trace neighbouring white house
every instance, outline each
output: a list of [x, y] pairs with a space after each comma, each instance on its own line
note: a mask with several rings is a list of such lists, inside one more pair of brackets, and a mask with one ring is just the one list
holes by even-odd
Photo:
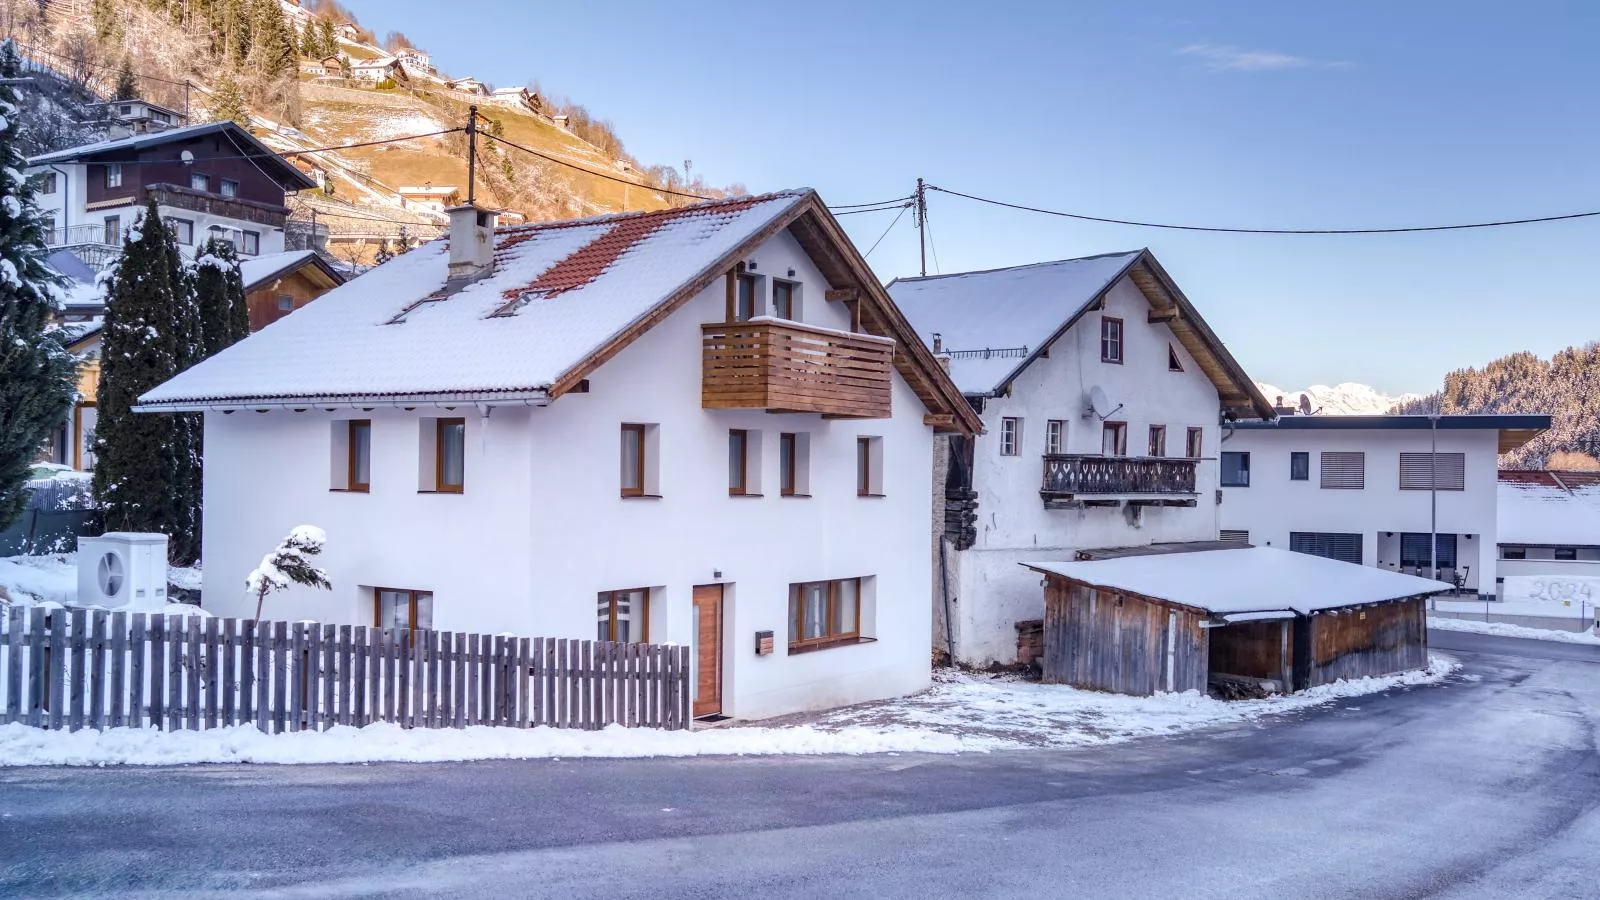
[[493, 213], [468, 206], [451, 209], [451, 235], [387, 262], [144, 395], [140, 412], [201, 411], [205, 421], [204, 607], [221, 615], [251, 615], [244, 577], [289, 529], [305, 523], [325, 528], [332, 593], [296, 589], [270, 600], [268, 617], [558, 637], [680, 643], [693, 647], [696, 715], [759, 717], [908, 693], [929, 683], [931, 480], [936, 432], [973, 433], [981, 424], [814, 192], [800, 190], [650, 212], [496, 229]]
[[1498, 472], [1498, 595], [1503, 599], [1560, 602], [1579, 596], [1592, 605], [1600, 600], [1600, 471], [1512, 471]]
[[411, 47], [398, 48], [394, 53], [395, 58], [407, 67], [427, 75], [434, 75], [437, 71], [431, 62], [430, 55], [422, 49]]
[[385, 56], [374, 59], [351, 59], [347, 68], [348, 77], [361, 80], [375, 82], [391, 81], [395, 83], [405, 83], [409, 81], [409, 76], [401, 62], [393, 56]]
[[488, 96], [490, 92], [489, 86], [477, 79], [472, 77], [465, 77], [446, 81], [446, 87], [452, 90], [479, 96]]
[[506, 87], [493, 90], [490, 96], [490, 102], [511, 107], [535, 114], [541, 114], [543, 110], [543, 101], [541, 97], [524, 87]]
[[1264, 546], [1273, 546], [1431, 578], [1436, 562], [1439, 579], [1486, 596], [1494, 595], [1497, 550], [1497, 462], [1499, 455], [1517, 449], [1550, 426], [1549, 415], [1386, 415], [1375, 416], [1281, 415], [1276, 420], [1236, 422], [1221, 448], [1223, 538]]
[[1216, 540], [1218, 536], [1216, 455], [1223, 418], [1272, 415], [1270, 405], [1148, 249], [997, 270], [894, 280], [887, 290], [948, 371], [984, 424], [982, 437], [952, 436], [947, 475], [934, 489], [946, 516], [942, 567], [935, 576], [936, 646], [969, 665], [1018, 659], [1018, 623], [1040, 620], [1044, 611], [1038, 576], [1019, 564], [1036, 559], [1071, 559], [1077, 550]]
[[460, 201], [460, 192], [458, 187], [449, 185], [400, 186], [396, 189], [401, 201], [402, 208], [439, 213], [443, 213], [448, 209], [458, 205]]

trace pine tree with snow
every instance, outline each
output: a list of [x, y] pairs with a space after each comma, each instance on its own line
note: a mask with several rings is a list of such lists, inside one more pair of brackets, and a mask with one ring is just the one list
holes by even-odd
[[326, 534], [319, 528], [303, 525], [294, 528], [274, 550], [263, 558], [261, 564], [246, 577], [246, 592], [257, 601], [255, 620], [260, 621], [265, 599], [269, 594], [287, 589], [292, 583], [320, 589], [332, 589], [325, 571], [315, 566], [310, 558], [320, 554], [326, 542]]
[[201, 325], [203, 353], [207, 358], [247, 336], [249, 327], [245, 293], [237, 255], [231, 242], [213, 237], [199, 248], [195, 268], [195, 292]]
[[[19, 518], [27, 500], [26, 481], [33, 461], [47, 436], [64, 421], [73, 401], [77, 361], [65, 350], [58, 332], [46, 330], [55, 310], [54, 295], [62, 280], [45, 263], [45, 232], [35, 204], [34, 191], [21, 172], [26, 162], [16, 145], [18, 134], [16, 95], [11, 85], [0, 81], [0, 251], [0, 529]], [[11, 41], [0, 44], [0, 78], [16, 78], [20, 73], [19, 59]]]
[[[174, 327], [177, 303], [170, 253], [175, 244], [152, 199], [128, 233], [121, 256], [106, 275], [107, 299], [98, 390], [93, 487], [103, 510], [107, 531], [165, 532], [174, 543], [185, 540], [175, 532], [188, 523], [174, 520], [174, 494], [180, 485], [180, 472], [186, 471], [176, 457], [186, 449], [178, 417], [170, 414], [136, 414], [131, 411], [140, 395], [175, 376], [188, 349], [182, 349]], [[181, 559], [173, 542], [168, 544], [174, 559]]]
[[211, 121], [232, 121], [243, 126], [248, 124], [248, 112], [244, 96], [237, 79], [230, 73], [225, 73], [220, 78], [210, 99], [209, 108]]
[[118, 101], [139, 99], [139, 90], [136, 76], [133, 70], [130, 56], [125, 55], [119, 68], [114, 90], [113, 99]]

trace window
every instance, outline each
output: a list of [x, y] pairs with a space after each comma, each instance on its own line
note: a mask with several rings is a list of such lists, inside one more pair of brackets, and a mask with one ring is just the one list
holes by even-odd
[[1101, 356], [1102, 362], [1119, 364], [1123, 363], [1123, 323], [1120, 318], [1108, 317], [1101, 317]]
[[1104, 422], [1102, 436], [1102, 455], [1109, 456], [1127, 456], [1127, 428], [1126, 423], [1118, 422]]
[[294, 300], [292, 296], [288, 295], [281, 295], [276, 299], [276, 304], [278, 311], [286, 313], [292, 311], [294, 307]]
[[260, 252], [260, 233], [251, 231], [243, 231], [241, 234], [242, 243], [241, 252], [247, 255], [258, 255]]
[[433, 628], [432, 617], [433, 594], [426, 591], [380, 588], [375, 588], [374, 592], [375, 604], [375, 626], [383, 628], [429, 629]]
[[1430, 490], [1435, 484], [1433, 474], [1437, 472], [1437, 490], [1464, 491], [1465, 458], [1462, 452], [1437, 453], [1437, 470], [1433, 468], [1432, 459], [1434, 455], [1428, 452], [1401, 452], [1400, 458], [1399, 486], [1401, 490]]
[[857, 471], [857, 496], [883, 496], [883, 482], [882, 438], [863, 436], [857, 438], [856, 449]]
[[178, 243], [182, 245], [192, 245], [194, 241], [194, 225], [192, 221], [168, 216], [165, 220], [167, 225], [173, 232]]
[[229, 179], [221, 179], [220, 184], [220, 192], [223, 197], [230, 198], [234, 198], [238, 196], [239, 183], [235, 180]]
[[1290, 548], [1293, 551], [1362, 565], [1363, 558], [1362, 535], [1357, 533], [1312, 533], [1290, 532]]
[[1501, 559], [1510, 560], [1525, 560], [1527, 551], [1525, 547], [1504, 547], [1501, 552]]
[[789, 647], [791, 652], [859, 640], [861, 617], [861, 578], [791, 584], [790, 588], [789, 611]]
[[436, 474], [435, 491], [445, 493], [461, 493], [464, 489], [465, 418], [441, 418], [436, 420]]
[[804, 433], [781, 433], [779, 441], [780, 493], [783, 496], [809, 497], [809, 435]]
[[119, 163], [113, 163], [105, 165], [105, 188], [116, 188], [121, 186], [123, 181], [123, 176], [122, 165]]
[[1309, 452], [1290, 452], [1290, 481], [1309, 481]]
[[1067, 423], [1063, 420], [1049, 420], [1047, 424], [1046, 447], [1044, 451], [1048, 454], [1060, 454], [1065, 452]]
[[349, 420], [347, 424], [348, 468], [346, 490], [365, 493], [370, 490], [371, 448], [371, 420]]
[[1200, 459], [1203, 453], [1203, 429], [1196, 427], [1188, 427], [1186, 437], [1186, 456], [1191, 459]]
[[[1401, 533], [1400, 565], [1402, 569], [1420, 570], [1424, 572], [1433, 568], [1433, 562], [1429, 554], [1429, 533]], [[1437, 567], [1442, 568], [1455, 568], [1457, 559], [1457, 534], [1436, 534]]]
[[728, 448], [728, 493], [735, 496], [754, 495], [749, 490], [748, 470], [749, 432], [743, 429], [734, 429], [729, 431]]
[[1246, 452], [1225, 451], [1220, 454], [1221, 468], [1221, 487], [1248, 487], [1250, 483], [1250, 454]]
[[110, 245], [119, 245], [122, 241], [122, 232], [120, 216], [106, 216], [103, 220], [104, 228], [103, 243]]
[[209, 176], [203, 173], [195, 172], [190, 172], [190, 188], [199, 191], [210, 191], [210, 180]]
[[728, 317], [730, 322], [741, 322], [748, 321], [756, 315], [756, 302], [759, 284], [757, 276], [739, 273], [734, 277], [734, 284], [729, 293], [728, 302]]
[[151, 119], [159, 124], [172, 124], [173, 118], [169, 114], [157, 111], [150, 111]]
[[1249, 534], [1248, 530], [1237, 530], [1221, 529], [1219, 537], [1220, 541], [1228, 543], [1238, 543], [1245, 544], [1249, 543]]
[[776, 318], [791, 320], [799, 320], [797, 299], [798, 285], [793, 282], [774, 280], [772, 286], [772, 310], [771, 315]]
[[1153, 457], [1164, 457], [1166, 448], [1166, 426], [1152, 425], [1149, 429], [1149, 437], [1148, 456]]
[[29, 180], [33, 183], [36, 193], [41, 194], [52, 194], [56, 192], [57, 188], [57, 174], [53, 172], [47, 172], [34, 175]]
[[623, 424], [621, 428], [621, 495], [625, 497], [636, 497], [645, 496], [646, 448], [646, 426], [637, 424]]
[[1004, 417], [1001, 422], [1000, 443], [1000, 456], [1015, 456], [1019, 455], [1020, 448], [1022, 419], [1013, 417]]
[[1575, 547], [1554, 547], [1554, 559], [1558, 561], [1577, 561], [1577, 551]]
[[1169, 343], [1168, 350], [1168, 369], [1172, 372], [1183, 372], [1184, 370], [1179, 356], [1173, 346]]
[[644, 588], [599, 592], [597, 602], [597, 640], [622, 643], [646, 642], [649, 638], [648, 618], [649, 590]]
[[1359, 490], [1364, 489], [1364, 452], [1336, 451], [1321, 452], [1320, 465], [1320, 487], [1324, 489], [1346, 489]]

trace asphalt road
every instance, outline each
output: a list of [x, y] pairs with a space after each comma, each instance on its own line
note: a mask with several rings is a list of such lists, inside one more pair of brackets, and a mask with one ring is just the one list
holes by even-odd
[[0, 770], [0, 896], [493, 897], [739, 897], [1588, 898], [1600, 896], [1600, 768], [1593, 737], [1600, 714], [1600, 649], [1434, 632], [1435, 648], [1455, 648], [1465, 672], [1442, 686], [1394, 691], [1252, 725], [1095, 749], [959, 756], [492, 762], [439, 765]]

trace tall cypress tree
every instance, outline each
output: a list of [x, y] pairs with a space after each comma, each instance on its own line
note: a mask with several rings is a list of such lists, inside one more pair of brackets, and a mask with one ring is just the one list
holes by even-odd
[[[170, 517], [175, 526], [169, 544], [169, 556], [181, 566], [199, 560], [201, 551], [202, 504], [203, 420], [200, 413], [173, 413], [175, 444], [171, 456], [174, 467]], [[167, 237], [165, 258], [173, 291], [172, 331], [176, 338], [176, 369], [181, 372], [203, 360], [207, 355], [204, 328], [197, 297], [197, 273], [194, 266], [182, 257], [174, 232], [164, 228]]]
[[[27, 499], [25, 482], [40, 447], [52, 429], [61, 425], [71, 407], [77, 363], [66, 351], [57, 333], [45, 331], [54, 310], [53, 292], [61, 280], [45, 263], [45, 234], [35, 204], [33, 188], [20, 174], [27, 163], [15, 144], [18, 134], [16, 96], [11, 85], [0, 81], [0, 236], [0, 529], [19, 518]], [[0, 44], [0, 79], [19, 76], [19, 61], [11, 41]]]
[[[174, 327], [177, 306], [171, 256], [175, 244], [152, 199], [128, 235], [121, 257], [109, 272], [98, 391], [93, 488], [103, 508], [107, 531], [160, 531], [179, 541], [177, 529], [186, 523], [173, 521], [174, 495], [178, 488], [179, 456], [184, 449], [177, 416], [166, 414], [135, 414], [131, 410], [140, 395], [171, 378], [180, 368], [180, 341]], [[168, 543], [174, 560], [181, 559], [174, 544]]]
[[214, 355], [249, 334], [248, 310], [238, 258], [232, 242], [211, 238], [199, 248], [194, 276], [196, 301], [201, 324], [203, 357]]

